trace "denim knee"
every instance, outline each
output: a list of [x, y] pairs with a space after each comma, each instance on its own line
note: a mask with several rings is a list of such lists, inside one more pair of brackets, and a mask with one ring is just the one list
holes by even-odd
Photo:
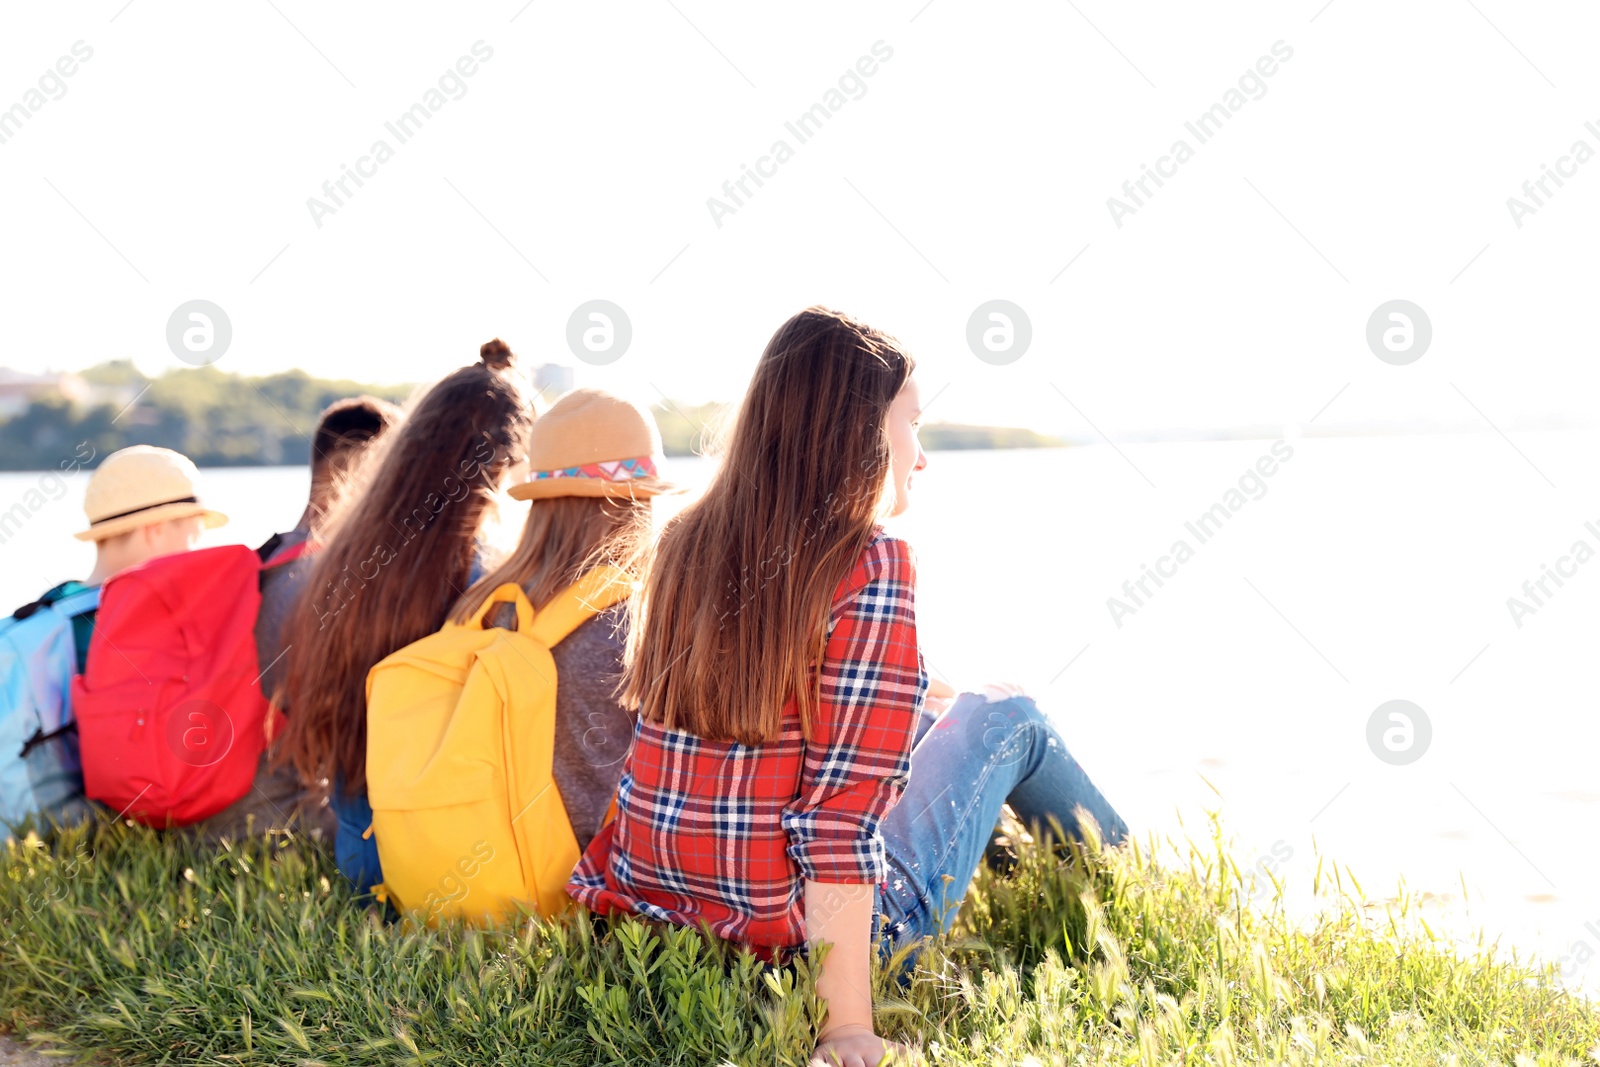
[[[1015, 695], [999, 699], [989, 699], [972, 710], [973, 722], [982, 725], [974, 728], [985, 747], [990, 749], [1003, 748], [1015, 756], [1023, 755], [1042, 737], [1048, 736], [1054, 729], [1031, 696]], [[994, 736], [997, 730], [1002, 732], [1003, 741]]]
[[1028, 721], [1042, 724], [1047, 723], [1046, 717], [1032, 697], [1024, 693], [999, 699], [989, 699], [988, 706], [993, 709], [1003, 709], [1006, 716], [1022, 721]]

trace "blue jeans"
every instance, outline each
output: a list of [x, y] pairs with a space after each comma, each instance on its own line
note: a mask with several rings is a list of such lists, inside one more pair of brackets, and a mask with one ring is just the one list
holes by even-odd
[[963, 693], [943, 717], [924, 716], [912, 754], [909, 786], [881, 825], [889, 872], [877, 895], [874, 921], [885, 918], [882, 948], [887, 953], [907, 943], [942, 932], [952, 924], [1007, 802], [1026, 826], [1036, 821], [1048, 828], [1052, 816], [1070, 836], [1081, 837], [1077, 808], [1082, 807], [1098, 823], [1103, 840], [1112, 845], [1126, 838], [1127, 826], [1067, 750], [1059, 733], [1030, 697], [1015, 697], [992, 702], [977, 694]]
[[372, 823], [372, 812], [365, 793], [344, 794], [341, 781], [337, 781], [329, 799], [337, 820], [335, 840], [335, 860], [339, 869], [356, 890], [358, 900], [366, 900], [372, 887], [383, 880], [375, 837], [363, 836]]

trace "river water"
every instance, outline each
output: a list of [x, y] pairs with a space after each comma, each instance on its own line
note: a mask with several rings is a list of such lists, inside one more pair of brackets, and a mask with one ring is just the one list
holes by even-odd
[[[1569, 981], [1592, 989], [1599, 980], [1600, 864], [1588, 822], [1600, 812], [1600, 728], [1593, 669], [1600, 570], [1575, 543], [1600, 551], [1600, 500], [1588, 468], [1600, 434], [1519, 434], [1515, 447], [1495, 434], [1313, 439], [1109, 446], [1037, 451], [937, 453], [917, 480], [913, 512], [891, 523], [919, 555], [919, 628], [930, 670], [962, 689], [996, 679], [1025, 685], [1055, 717], [1075, 754], [1136, 831], [1174, 839], [1206, 833], [1206, 812], [1219, 811], [1241, 857], [1286, 878], [1294, 907], [1307, 907], [1318, 860], [1351, 870], [1377, 909], [1404, 883], [1435, 927], [1466, 940], [1475, 932], [1563, 963]], [[0, 474], [0, 509], [22, 504], [22, 522], [0, 545], [0, 604], [21, 604], [58, 580], [87, 573], [92, 551], [69, 535], [81, 526], [84, 475]], [[256, 543], [299, 516], [308, 479], [301, 468], [204, 470], [205, 499], [233, 517], [211, 540]], [[1408, 700], [1427, 717], [1427, 731], [1410, 712], [1410, 734], [1387, 719], [1369, 731], [1375, 710], [1390, 700]], [[711, 471], [707, 460], [670, 461], [667, 476], [700, 485]]]

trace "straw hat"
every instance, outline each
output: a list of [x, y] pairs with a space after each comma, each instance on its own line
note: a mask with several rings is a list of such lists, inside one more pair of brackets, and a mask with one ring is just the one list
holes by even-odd
[[198, 472], [192, 461], [173, 450], [138, 444], [118, 451], [107, 457], [93, 473], [86, 490], [84, 508], [90, 527], [73, 535], [79, 540], [96, 542], [128, 532], [142, 526], [173, 519], [201, 516], [207, 528], [221, 527], [228, 521], [227, 517], [198, 503], [196, 487]]
[[674, 489], [657, 475], [663, 457], [659, 434], [653, 418], [642, 408], [619, 397], [595, 389], [580, 389], [567, 393], [533, 423], [529, 441], [529, 480], [511, 487], [508, 493], [518, 500], [576, 497], [646, 498]]

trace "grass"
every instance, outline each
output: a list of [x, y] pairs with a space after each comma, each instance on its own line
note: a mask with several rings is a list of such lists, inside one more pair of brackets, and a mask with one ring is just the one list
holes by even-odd
[[[811, 1047], [818, 1007], [805, 969], [776, 971], [691, 931], [663, 932], [628, 921], [602, 933], [583, 916], [487, 932], [388, 925], [354, 904], [331, 863], [304, 838], [276, 832], [221, 846], [112, 822], [9, 843], [0, 862], [0, 1028], [120, 1063], [297, 1064], [804, 1064]], [[954, 932], [927, 948], [906, 984], [880, 973], [879, 1031], [922, 1044], [934, 1064], [990, 1064], [1566, 1064], [1596, 1060], [1600, 1010], [1560, 990], [1553, 973], [1479, 949], [1462, 956], [1398, 913], [1375, 921], [1339, 880], [1317, 886], [1326, 906], [1316, 919], [1291, 925], [1276, 893], [1259, 910], [1213, 819], [1211, 840], [1180, 845], [1159, 864], [1147, 845], [1105, 849], [1092, 842], [1061, 862], [1047, 848], [1025, 845], [1011, 874], [981, 873]]]

